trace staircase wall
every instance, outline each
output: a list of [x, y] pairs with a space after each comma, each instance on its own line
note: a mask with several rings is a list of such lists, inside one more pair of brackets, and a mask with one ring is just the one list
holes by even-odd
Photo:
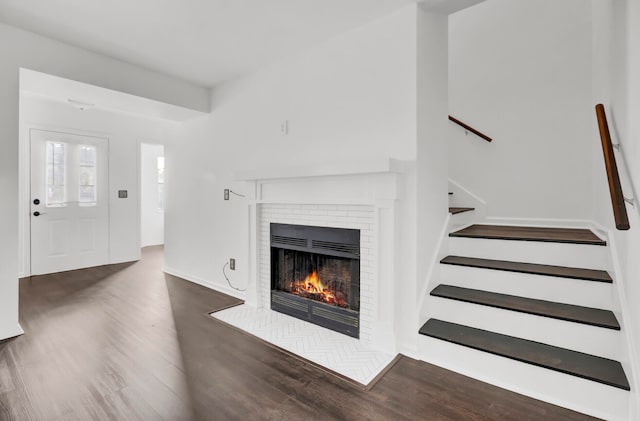
[[426, 287], [434, 272], [438, 270], [440, 240], [448, 220], [447, 205], [448, 198], [447, 165], [446, 157], [447, 151], [447, 138], [446, 134], [447, 124], [447, 46], [448, 20], [447, 16], [430, 12], [421, 6], [418, 11], [418, 48], [417, 63], [418, 67], [417, 92], [417, 188], [416, 273], [417, 281], [414, 289], [409, 292], [404, 303], [416, 303], [414, 313], [409, 320], [415, 320], [418, 328], [419, 317], [418, 312]]
[[[625, 197], [638, 197], [637, 189], [640, 184], [640, 122], [637, 117], [640, 113], [640, 5], [637, 1], [623, 0], [593, 0], [594, 34], [593, 65], [594, 69], [593, 88], [593, 102], [605, 104], [613, 142], [621, 144], [621, 151], [615, 152], [621, 174], [621, 181]], [[640, 300], [640, 208], [627, 205], [631, 229], [627, 231], [616, 231], [614, 222], [599, 137], [594, 127], [592, 138], [594, 183], [592, 199], [593, 217], [608, 233], [610, 241], [616, 250], [614, 257], [616, 281], [625, 321], [623, 328], [627, 334], [631, 354], [628, 363], [631, 367], [636, 384], [635, 391], [632, 384], [632, 419], [640, 419], [640, 394], [637, 389], [640, 355], [639, 345], [640, 335], [640, 309], [637, 304]]]
[[539, 1], [511, 0], [489, 0], [450, 16], [449, 95], [449, 113], [492, 137], [494, 142], [489, 143], [453, 124], [449, 124], [450, 147], [449, 177], [487, 202], [487, 218], [563, 219], [590, 219], [591, 149], [589, 145], [593, 115], [590, 92], [591, 86], [591, 4], [582, 0], [543, 0]]

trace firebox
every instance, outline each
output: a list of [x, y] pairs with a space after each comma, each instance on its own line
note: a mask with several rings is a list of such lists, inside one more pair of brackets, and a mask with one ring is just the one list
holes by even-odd
[[359, 339], [360, 281], [360, 231], [352, 229], [281, 224], [272, 223], [270, 227], [271, 235], [271, 309], [318, 325]]

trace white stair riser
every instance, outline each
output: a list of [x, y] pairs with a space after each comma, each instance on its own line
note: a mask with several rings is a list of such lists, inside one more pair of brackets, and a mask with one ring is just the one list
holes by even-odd
[[441, 264], [440, 269], [440, 283], [456, 286], [524, 297], [584, 306], [611, 310], [613, 301], [613, 287], [610, 283], [537, 275], [514, 272]]
[[500, 387], [528, 396], [594, 416], [614, 421], [628, 420], [630, 393], [626, 391], [591, 381], [476, 350], [419, 334], [419, 352], [422, 360]]
[[464, 325], [497, 333], [543, 343], [593, 355], [616, 360], [622, 359], [622, 344], [623, 336], [620, 331], [577, 323], [508, 310], [437, 297], [429, 297], [429, 317]]
[[520, 262], [604, 270], [608, 270], [608, 247], [602, 246], [529, 241], [500, 240], [456, 237], [450, 237], [449, 248], [450, 255]]
[[475, 211], [470, 211], [466, 212], [460, 213], [451, 216], [449, 224], [449, 232], [456, 231], [465, 227], [473, 223], [477, 216]]

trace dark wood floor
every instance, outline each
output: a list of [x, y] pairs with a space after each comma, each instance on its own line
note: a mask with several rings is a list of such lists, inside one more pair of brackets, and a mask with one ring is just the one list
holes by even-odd
[[409, 358], [404, 357], [369, 391], [360, 390], [352, 385], [207, 316], [208, 312], [236, 303], [235, 299], [162, 273], [162, 248], [146, 248], [140, 262], [23, 279], [20, 285], [20, 319], [26, 335], [0, 343], [0, 420], [225, 420], [248, 419], [299, 420], [416, 420], [571, 420], [588, 419], [582, 415], [530, 399]]

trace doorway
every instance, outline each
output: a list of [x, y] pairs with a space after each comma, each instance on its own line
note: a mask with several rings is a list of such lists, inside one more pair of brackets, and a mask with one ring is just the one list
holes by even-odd
[[140, 148], [140, 214], [140, 229], [141, 247], [144, 247], [164, 244], [164, 179], [165, 175], [164, 166], [164, 146], [159, 144], [140, 143]]
[[31, 129], [30, 134], [30, 191], [31, 275], [37, 275], [97, 266], [107, 264], [109, 259], [108, 149], [108, 139], [60, 132]]

